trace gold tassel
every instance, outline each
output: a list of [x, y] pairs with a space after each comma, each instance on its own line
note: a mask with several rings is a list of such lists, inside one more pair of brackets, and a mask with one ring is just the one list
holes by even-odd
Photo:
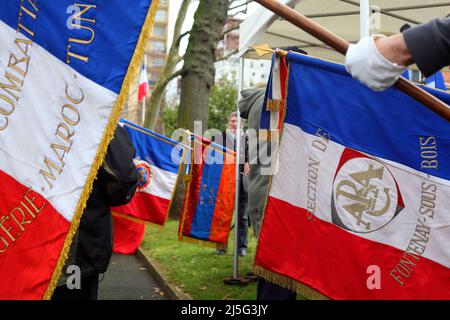
[[117, 217], [121, 218], [137, 223], [145, 225], [147, 225], [160, 228], [164, 228], [164, 225], [161, 225], [147, 221], [137, 218], [127, 215], [117, 212], [112, 212], [112, 215]]
[[287, 100], [277, 100], [269, 99], [267, 100], [266, 111], [273, 112], [280, 112], [280, 111], [285, 109], [286, 101]]
[[278, 49], [275, 50], [275, 54], [278, 56], [284, 57], [288, 57], [287, 56], [289, 52], [278, 48]]
[[43, 298], [46, 300], [50, 300], [56, 287], [59, 278], [68, 256], [72, 240], [78, 228], [80, 221], [82, 215], [93, 187], [93, 183], [96, 178], [98, 170], [102, 164], [107, 151], [108, 146], [113, 137], [124, 106], [127, 100], [130, 89], [140, 69], [140, 65], [145, 51], [145, 47], [150, 37], [152, 27], [154, 22], [154, 18], [159, 5], [159, 0], [153, 0], [150, 7], [145, 21], [141, 31], [137, 45], [128, 69], [118, 98], [113, 108], [112, 113], [108, 122], [102, 139], [97, 152], [95, 160], [90, 171], [79, 201], [77, 205], [71, 225], [50, 281]]
[[325, 296], [313, 289], [309, 287], [286, 276], [281, 275], [265, 269], [259, 266], [255, 265], [254, 268], [254, 273], [263, 278], [269, 282], [276, 284], [291, 291], [293, 291], [302, 296], [308, 299], [313, 300], [331, 300]]
[[274, 141], [277, 143], [279, 142], [280, 134], [279, 130], [277, 129], [269, 129], [271, 130], [264, 129], [260, 129], [258, 133], [258, 139], [261, 141]]

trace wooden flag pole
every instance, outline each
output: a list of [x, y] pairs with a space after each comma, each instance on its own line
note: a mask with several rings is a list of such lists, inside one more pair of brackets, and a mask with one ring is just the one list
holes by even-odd
[[[349, 46], [348, 42], [301, 14], [287, 6], [275, 0], [254, 0], [284, 19], [290, 22], [334, 49], [339, 52], [345, 55]], [[432, 95], [422, 89], [413, 83], [402, 77], [396, 82], [395, 87], [435, 112], [448, 121], [450, 121], [450, 107], [446, 104]]]

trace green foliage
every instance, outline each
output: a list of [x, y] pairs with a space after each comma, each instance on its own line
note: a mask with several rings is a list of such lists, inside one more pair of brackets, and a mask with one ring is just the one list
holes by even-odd
[[[223, 78], [216, 82], [211, 92], [209, 100], [209, 119], [208, 128], [213, 128], [221, 131], [225, 131], [229, 114], [236, 110], [237, 98], [238, 91], [237, 86], [236, 75], [232, 73], [231, 78], [226, 75]], [[163, 113], [163, 120], [165, 127], [165, 134], [170, 137], [173, 131], [178, 128], [178, 105], [171, 106], [165, 106]]]
[[179, 106], [177, 105], [173, 105], [171, 106], [169, 105], [164, 108], [162, 116], [165, 130], [164, 134], [168, 137], [171, 137], [172, 133], [178, 128], [178, 110]]
[[209, 121], [208, 128], [219, 129], [221, 132], [226, 130], [228, 115], [237, 109], [237, 96], [238, 92], [236, 83], [237, 83], [235, 74], [233, 74], [230, 81], [226, 75], [216, 83], [211, 92], [209, 103]]
[[[142, 245], [159, 264], [169, 281], [174, 285], [192, 296], [193, 300], [256, 300], [256, 282], [251, 282], [245, 287], [225, 285], [222, 280], [233, 275], [233, 258], [234, 228], [230, 234], [228, 254], [219, 256], [215, 254], [215, 249], [185, 242], [177, 241], [178, 221], [168, 220], [164, 228], [147, 226], [145, 238]], [[253, 235], [253, 231], [249, 228], [248, 232], [249, 242], [249, 255], [245, 257], [239, 257], [239, 275], [243, 276], [253, 270], [254, 255], [256, 250], [256, 240]]]

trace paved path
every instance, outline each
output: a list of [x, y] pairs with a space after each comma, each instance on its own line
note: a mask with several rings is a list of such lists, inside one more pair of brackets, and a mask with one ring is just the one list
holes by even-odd
[[167, 294], [162, 290], [149, 271], [137, 256], [129, 255], [120, 255], [114, 254], [110, 265], [103, 279], [99, 285], [99, 300], [168, 300]]

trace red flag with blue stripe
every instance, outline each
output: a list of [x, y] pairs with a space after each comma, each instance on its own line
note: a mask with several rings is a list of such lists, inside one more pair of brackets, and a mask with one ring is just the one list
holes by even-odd
[[188, 175], [188, 181], [185, 194], [182, 215], [180, 220], [179, 233], [179, 240], [200, 243], [209, 246], [219, 248], [226, 248], [231, 227], [231, 223], [234, 211], [235, 195], [235, 175], [236, 171], [235, 156], [235, 152], [228, 149], [199, 136], [193, 136], [193, 151], [191, 155], [190, 171]]

